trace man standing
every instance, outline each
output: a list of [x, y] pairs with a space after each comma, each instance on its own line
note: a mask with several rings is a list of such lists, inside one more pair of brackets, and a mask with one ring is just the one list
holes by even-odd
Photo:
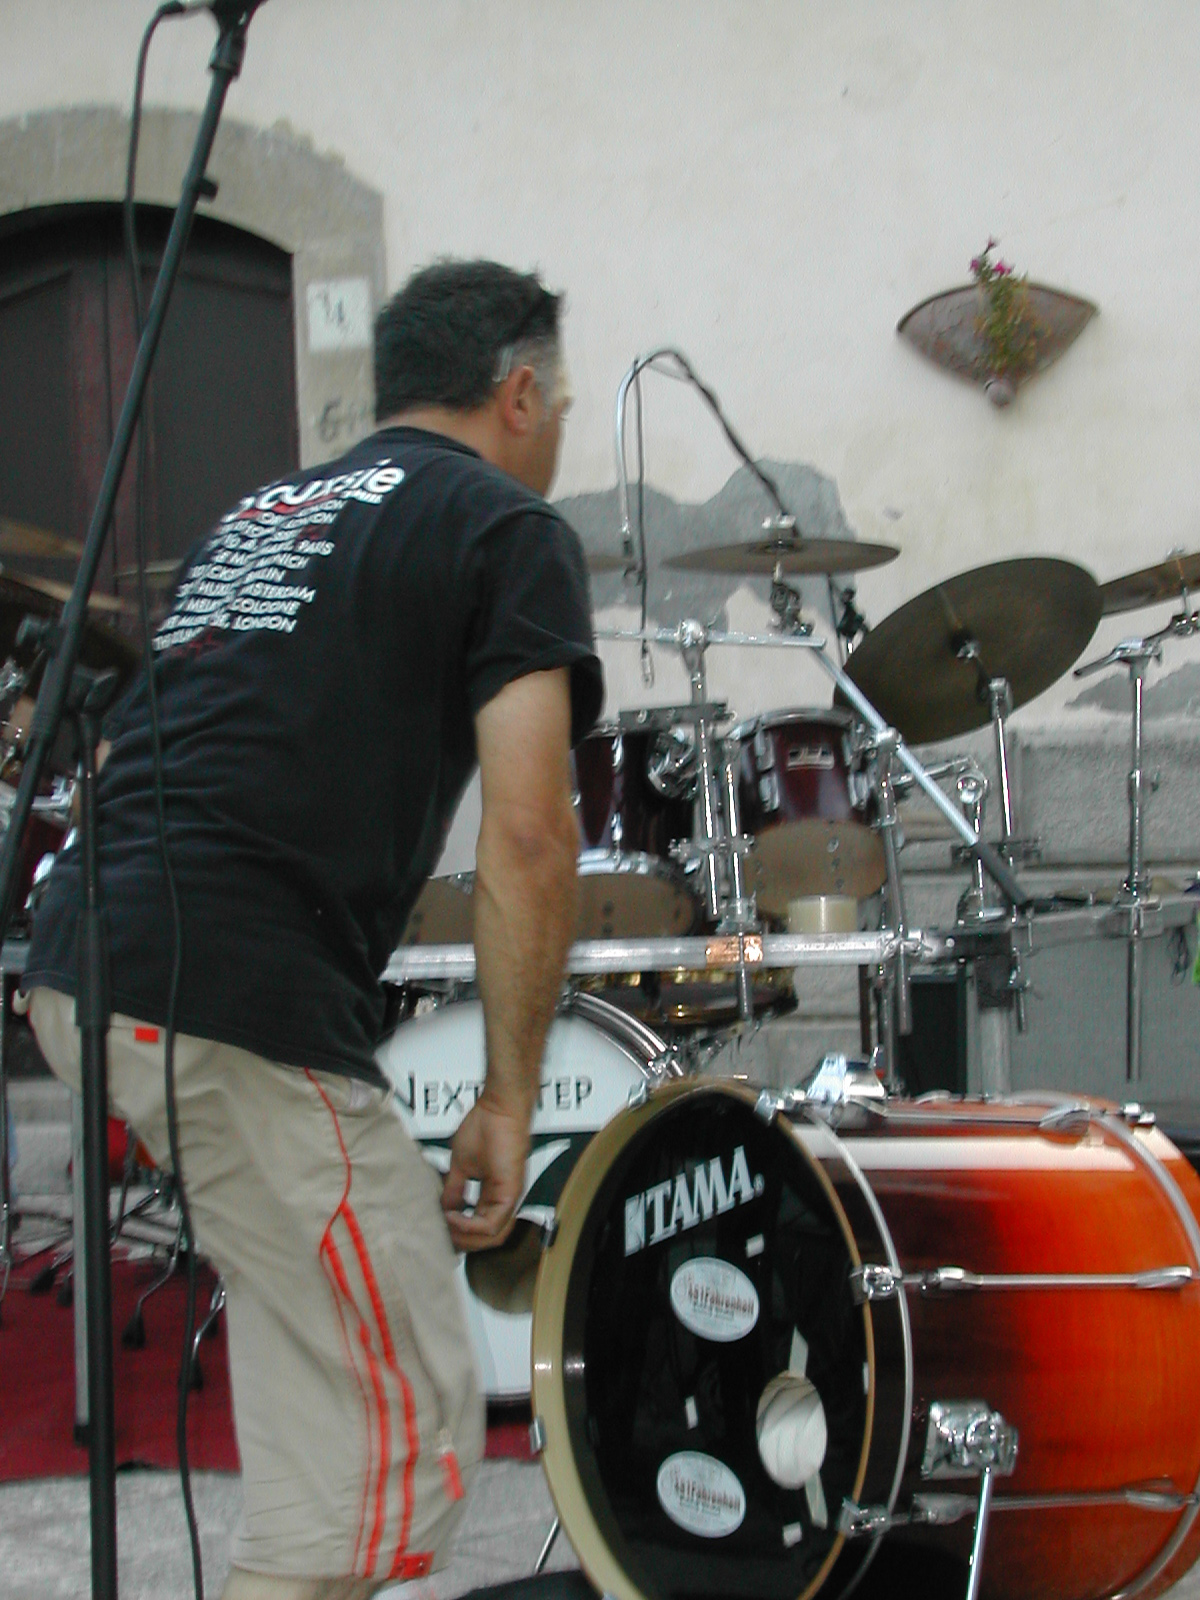
[[[110, 1095], [160, 1162], [167, 1164], [162, 1039], [174, 990], [180, 1158], [199, 1244], [226, 1278], [232, 1384], [246, 1499], [227, 1600], [356, 1597], [441, 1564], [482, 1439], [482, 1413], [453, 1277], [454, 1251], [499, 1244], [518, 1206], [541, 1058], [572, 932], [577, 841], [568, 750], [592, 725], [603, 697], [579, 541], [543, 499], [554, 476], [568, 397], [559, 339], [560, 302], [538, 280], [483, 261], [441, 263], [417, 273], [379, 315], [376, 331], [377, 432], [341, 459], [256, 491], [224, 517], [192, 557], [155, 645], [169, 855], [182, 918], [182, 968], [173, 973], [172, 905], [158, 847], [151, 725], [144, 677], [121, 711], [99, 787], [101, 879], [111, 941]], [[477, 760], [483, 789], [475, 891], [475, 944], [488, 1047], [485, 1090], [458, 1130], [443, 1190], [389, 1108], [374, 1054], [384, 1008], [379, 981]], [[79, 1082], [73, 1005], [79, 857], [64, 851], [46, 888], [27, 963], [31, 1021], [54, 1070]], [[469, 1179], [481, 1182], [473, 1211], [462, 1204]]]

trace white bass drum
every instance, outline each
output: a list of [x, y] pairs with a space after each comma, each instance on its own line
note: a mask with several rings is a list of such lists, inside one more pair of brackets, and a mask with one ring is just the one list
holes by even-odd
[[[665, 1044], [641, 1022], [594, 995], [574, 994], [551, 1026], [542, 1066], [541, 1090], [532, 1125], [531, 1151], [517, 1229], [503, 1247], [461, 1257], [457, 1269], [484, 1393], [492, 1400], [519, 1400], [530, 1393], [530, 1333], [533, 1283], [541, 1251], [539, 1225], [550, 1220], [570, 1171], [593, 1134], [627, 1104], [631, 1092], [648, 1081], [652, 1063], [665, 1052]], [[480, 1000], [452, 1001], [402, 1023], [375, 1053], [379, 1066], [394, 1087], [393, 1106], [431, 1164], [444, 1174], [449, 1168], [451, 1138], [482, 1090], [485, 1070], [484, 1019]]]

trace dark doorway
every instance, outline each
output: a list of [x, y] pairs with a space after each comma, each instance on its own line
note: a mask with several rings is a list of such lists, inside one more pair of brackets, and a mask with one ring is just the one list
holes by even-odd
[[[285, 252], [239, 229], [202, 217], [196, 220], [163, 331], [146, 416], [148, 455], [146, 514], [148, 560], [162, 564], [183, 556], [221, 512], [252, 488], [298, 465], [291, 259]], [[0, 220], [0, 518], [81, 542], [84, 536], [137, 345], [118, 205], [79, 206], [27, 211]], [[122, 486], [97, 586], [127, 599], [135, 598], [132, 458]], [[148, 302], [171, 217], [164, 208], [138, 207], [144, 305]], [[3, 569], [69, 581], [77, 562], [14, 552], [9, 531]]]

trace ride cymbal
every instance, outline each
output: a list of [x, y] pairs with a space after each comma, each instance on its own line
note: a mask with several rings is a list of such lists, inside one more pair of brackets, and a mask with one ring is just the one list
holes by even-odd
[[1102, 613], [1108, 616], [1179, 598], [1184, 590], [1200, 587], [1200, 552], [1173, 554], [1156, 565], [1126, 574], [1100, 586]]
[[1024, 558], [991, 564], [951, 577], [907, 602], [866, 635], [845, 664], [848, 676], [909, 743], [924, 743], [959, 736], [990, 721], [987, 679], [1001, 677], [1009, 681], [1014, 708], [1036, 697], [1070, 669], [1091, 638], [1101, 615], [1101, 590], [1089, 572], [1071, 562], [1054, 558]]
[[844, 573], [868, 569], [894, 560], [900, 553], [898, 547], [855, 540], [817, 538], [777, 537], [732, 544], [706, 547], [677, 555], [666, 560], [664, 565], [673, 569], [772, 576], [778, 566], [787, 575], [802, 575]]

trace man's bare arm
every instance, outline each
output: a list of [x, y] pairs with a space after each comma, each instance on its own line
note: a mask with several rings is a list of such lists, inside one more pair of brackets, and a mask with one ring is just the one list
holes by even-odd
[[[475, 721], [482, 791], [482, 818], [477, 850], [474, 904], [477, 975], [484, 1008], [488, 1067], [483, 1094], [456, 1134], [443, 1200], [453, 1241], [462, 1250], [499, 1244], [510, 1230], [523, 1187], [531, 1117], [536, 1100], [544, 1042], [560, 992], [566, 954], [574, 933], [578, 834], [572, 802], [569, 756], [571, 715], [568, 672], [566, 668], [526, 675], [509, 684], [480, 711]], [[464, 1183], [473, 1177], [482, 1183], [479, 1199], [471, 1216], [462, 1212]]]

